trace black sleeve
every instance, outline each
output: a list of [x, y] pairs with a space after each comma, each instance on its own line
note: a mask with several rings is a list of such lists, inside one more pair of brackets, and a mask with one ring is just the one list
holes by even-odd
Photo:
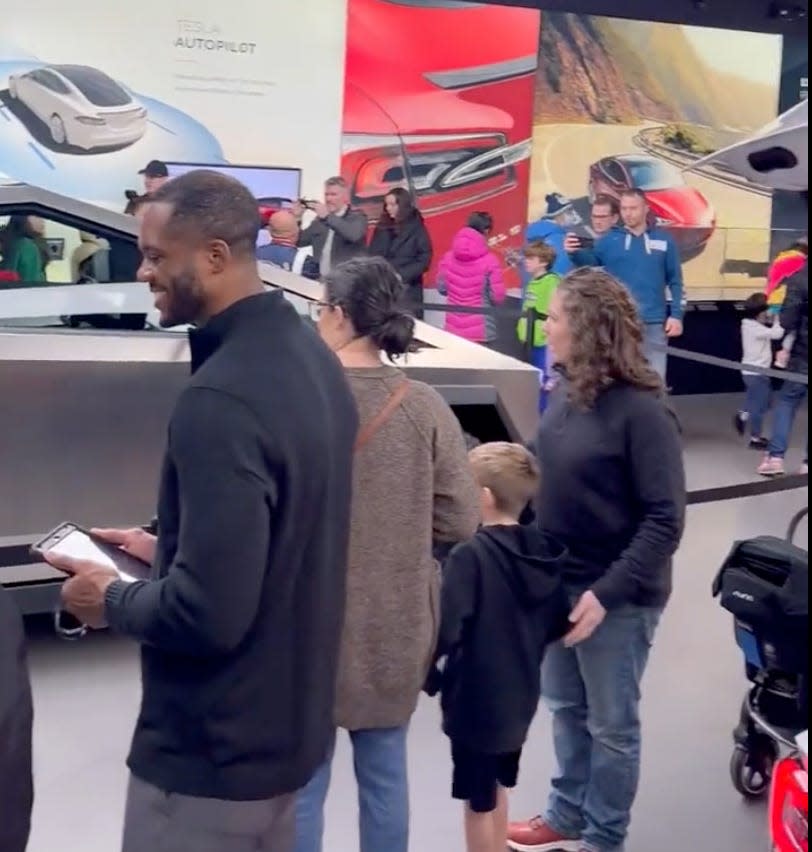
[[676, 420], [663, 401], [652, 396], [639, 394], [635, 405], [629, 407], [627, 431], [627, 456], [635, 498], [640, 510], [640, 520], [634, 536], [620, 556], [594, 585], [593, 591], [606, 609], [612, 609], [634, 600], [638, 588], [656, 588], [660, 586], [659, 574], [677, 549], [683, 532], [686, 500], [684, 465]]
[[391, 231], [379, 223], [375, 229], [370, 240], [368, 253], [372, 256], [387, 258], [387, 254], [391, 237]]
[[415, 233], [416, 251], [414, 258], [407, 262], [401, 265], [399, 271], [404, 281], [416, 281], [421, 278], [431, 265], [433, 251], [430, 237], [426, 228], [422, 223]]
[[176, 557], [164, 579], [128, 584], [116, 582], [107, 591], [107, 617], [112, 629], [172, 653], [206, 656], [228, 653], [239, 644], [254, 622], [267, 567], [272, 513], [276, 500], [276, 485], [263, 473], [267, 468], [267, 441], [250, 411], [239, 401], [215, 390], [192, 388], [183, 394], [170, 426], [169, 451], [175, 465], [182, 507]]
[[465, 622], [475, 614], [478, 578], [477, 573], [479, 569], [471, 544], [464, 543], [455, 546], [444, 563], [442, 572], [440, 628], [438, 634], [438, 639], [432, 663], [427, 674], [423, 689], [430, 696], [436, 695], [443, 687], [443, 673], [438, 664], [445, 657], [449, 655], [462, 640]]
[[318, 230], [319, 219], [315, 219], [306, 229], [300, 231], [297, 243], [297, 247], [306, 247], [313, 246], [314, 242], [314, 238]]
[[779, 323], [786, 333], [796, 332], [800, 329], [802, 320], [808, 313], [808, 281], [807, 272], [802, 272], [792, 276], [788, 282], [785, 299], [782, 308]]
[[33, 704], [25, 651], [25, 640], [22, 617], [10, 594], [0, 586], [0, 849], [4, 852], [25, 852], [29, 836], [33, 798], [32, 753]]
[[441, 596], [441, 618], [435, 660], [442, 658], [452, 651], [461, 641], [465, 622], [475, 613], [479, 566], [471, 545], [466, 543], [455, 547], [444, 566]]

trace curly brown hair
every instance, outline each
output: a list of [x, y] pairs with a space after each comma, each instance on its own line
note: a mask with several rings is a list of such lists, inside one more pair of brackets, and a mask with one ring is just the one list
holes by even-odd
[[567, 385], [570, 399], [581, 408], [592, 408], [601, 393], [618, 382], [658, 394], [664, 394], [664, 386], [660, 377], [650, 366], [643, 352], [643, 326], [637, 309], [627, 289], [604, 269], [582, 268], [568, 273], [559, 284], [558, 289], [571, 334], [570, 354], [566, 365]]

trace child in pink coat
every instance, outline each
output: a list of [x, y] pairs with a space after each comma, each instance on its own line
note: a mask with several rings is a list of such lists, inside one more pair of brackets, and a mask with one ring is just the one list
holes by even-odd
[[[438, 276], [438, 291], [447, 298], [448, 306], [487, 307], [502, 303], [507, 295], [501, 264], [496, 254], [489, 249], [487, 238], [493, 227], [491, 215], [484, 213], [474, 213], [469, 219], [468, 224], [455, 235], [451, 248], [440, 261]], [[447, 331], [474, 342], [485, 343], [492, 342], [496, 337], [496, 326], [494, 318], [490, 315], [467, 313], [461, 314], [447, 313], [444, 327]]]

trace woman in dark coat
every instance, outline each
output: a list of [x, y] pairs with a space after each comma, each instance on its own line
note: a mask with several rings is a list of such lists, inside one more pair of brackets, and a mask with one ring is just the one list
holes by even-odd
[[415, 206], [411, 194], [405, 189], [397, 187], [385, 196], [383, 213], [373, 233], [369, 247], [369, 254], [380, 256], [388, 260], [400, 275], [407, 287], [407, 298], [416, 317], [422, 318], [423, 292], [423, 278], [431, 263], [432, 257], [431, 241], [422, 216]]

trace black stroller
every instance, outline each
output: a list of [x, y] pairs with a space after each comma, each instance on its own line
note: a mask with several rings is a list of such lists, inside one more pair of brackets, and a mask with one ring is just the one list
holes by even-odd
[[748, 799], [760, 798], [768, 791], [773, 768], [782, 747], [793, 749], [795, 735], [808, 728], [808, 553], [792, 543], [798, 526], [808, 513], [807, 507], [793, 517], [785, 540], [767, 535], [736, 543], [713, 582], [713, 594], [720, 597], [721, 606], [733, 614], [736, 640], [744, 655], [746, 675], [752, 685], [743, 702], [740, 720], [733, 734], [735, 745], [730, 765], [731, 779], [736, 790]]

